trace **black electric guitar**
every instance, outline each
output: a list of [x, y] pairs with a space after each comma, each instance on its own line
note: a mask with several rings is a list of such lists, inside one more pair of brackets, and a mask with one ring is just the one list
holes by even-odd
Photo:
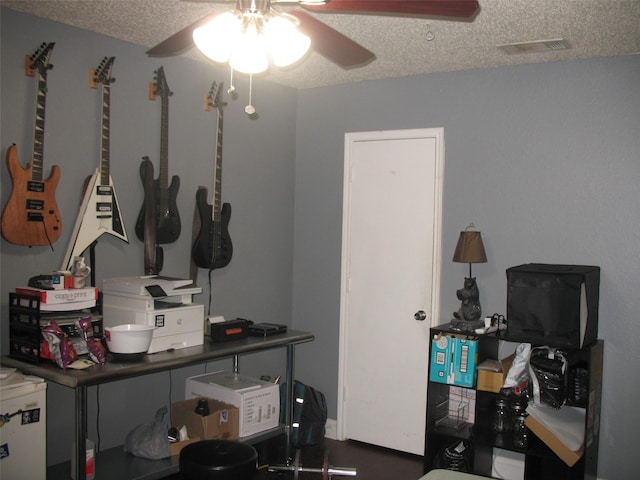
[[217, 109], [217, 134], [216, 153], [214, 169], [213, 196], [213, 205], [207, 204], [207, 191], [206, 187], [200, 187], [196, 194], [196, 203], [201, 225], [200, 231], [192, 247], [192, 258], [197, 267], [211, 269], [222, 268], [228, 265], [232, 257], [233, 249], [231, 240], [228, 230], [228, 226], [231, 214], [231, 207], [229, 203], [221, 204], [222, 139], [223, 135], [223, 106], [221, 99], [222, 84], [218, 85], [214, 82], [206, 98], [205, 107], [208, 111], [212, 107]]
[[110, 110], [111, 84], [116, 80], [110, 76], [115, 57], [105, 57], [98, 67], [90, 72], [90, 88], [96, 88], [100, 83], [102, 87], [101, 105], [102, 110], [100, 130], [101, 146], [98, 166], [94, 174], [86, 179], [83, 191], [83, 196], [79, 213], [73, 232], [62, 266], [62, 270], [70, 270], [75, 257], [80, 255], [94, 242], [104, 234], [109, 234], [128, 243], [128, 238], [121, 215], [118, 201], [110, 172]]
[[28, 246], [51, 246], [60, 237], [62, 224], [55, 196], [55, 192], [60, 176], [60, 168], [56, 165], [52, 166], [48, 179], [43, 179], [43, 166], [45, 129], [45, 109], [47, 90], [47, 72], [54, 67], [48, 62], [55, 43], [43, 43], [35, 53], [26, 57], [26, 75], [33, 76], [38, 72], [33, 154], [31, 162], [24, 169], [18, 159], [17, 148], [15, 144], [7, 149], [7, 164], [13, 185], [12, 191], [3, 211], [1, 224], [2, 236], [12, 244]]
[[[169, 186], [168, 181], [168, 108], [169, 98], [172, 94], [168, 86], [162, 66], [156, 72], [156, 81], [150, 84], [150, 99], [154, 100], [159, 95], [161, 99], [161, 132], [160, 169], [158, 179], [154, 180], [156, 211], [156, 244], [163, 244], [173, 243], [179, 238], [181, 230], [181, 223], [176, 201], [179, 187], [180, 180], [178, 176], [173, 176]], [[139, 213], [135, 227], [136, 234], [139, 240], [144, 241], [146, 201], [149, 196], [145, 184], [145, 179], [141, 173], [141, 178], [145, 191], [145, 199]]]

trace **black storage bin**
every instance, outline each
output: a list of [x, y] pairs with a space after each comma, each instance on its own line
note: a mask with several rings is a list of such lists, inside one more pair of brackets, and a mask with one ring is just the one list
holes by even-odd
[[[508, 285], [507, 298], [507, 322], [506, 339], [510, 341], [546, 345], [553, 347], [578, 349], [588, 345], [597, 338], [600, 268], [595, 266], [539, 264], [532, 263], [509, 268], [506, 272]], [[586, 317], [586, 321], [581, 320]]]

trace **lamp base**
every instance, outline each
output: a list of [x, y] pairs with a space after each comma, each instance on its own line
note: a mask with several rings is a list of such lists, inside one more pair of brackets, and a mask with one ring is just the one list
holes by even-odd
[[478, 328], [484, 328], [484, 322], [481, 314], [482, 312], [479, 300], [479, 292], [475, 277], [466, 277], [464, 283], [464, 287], [456, 291], [457, 298], [462, 301], [459, 311], [453, 313], [454, 319], [451, 320], [451, 328], [461, 331], [474, 331]]
[[450, 329], [463, 332], [475, 332], [476, 329], [480, 329], [485, 327], [485, 322], [482, 320], [478, 320], [470, 321], [466, 320], [452, 319], [450, 323]]

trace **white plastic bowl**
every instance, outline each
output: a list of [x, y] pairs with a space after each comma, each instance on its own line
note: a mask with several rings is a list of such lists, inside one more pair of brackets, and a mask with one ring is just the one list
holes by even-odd
[[112, 327], [105, 327], [105, 335], [107, 346], [110, 352], [121, 354], [135, 354], [146, 353], [150, 346], [155, 327], [146, 325], [134, 324], [125, 324]]

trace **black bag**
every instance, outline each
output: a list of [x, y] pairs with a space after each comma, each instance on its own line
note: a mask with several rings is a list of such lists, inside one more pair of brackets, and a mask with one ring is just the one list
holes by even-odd
[[456, 440], [455, 442], [441, 449], [438, 453], [434, 460], [434, 468], [454, 471], [471, 473], [472, 446], [470, 442], [466, 440]]
[[536, 403], [543, 403], [558, 409], [564, 405], [566, 399], [567, 389], [567, 369], [568, 363], [564, 353], [555, 349], [544, 346], [531, 349], [529, 361], [530, 379], [533, 392], [533, 401]]
[[596, 266], [537, 264], [527, 264], [509, 268], [506, 272], [508, 285], [507, 298], [507, 324], [506, 339], [515, 342], [522, 342], [564, 348], [580, 349], [597, 339], [600, 268]]
[[[293, 396], [293, 417], [292, 440], [294, 447], [298, 447], [318, 444], [322, 442], [325, 436], [327, 416], [327, 408], [325, 396], [319, 391], [296, 380], [294, 381]], [[286, 382], [281, 385], [281, 401], [280, 416], [282, 422], [284, 420], [285, 410]]]

